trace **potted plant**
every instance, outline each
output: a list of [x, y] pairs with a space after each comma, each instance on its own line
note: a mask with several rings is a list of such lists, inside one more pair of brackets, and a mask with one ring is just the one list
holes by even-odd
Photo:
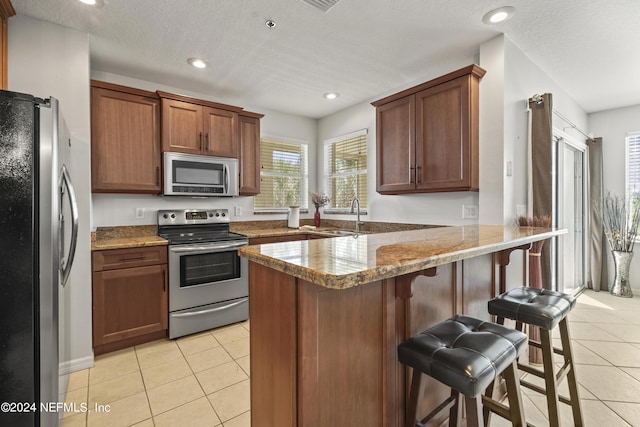
[[612, 252], [615, 268], [615, 276], [613, 285], [609, 290], [612, 295], [629, 298], [633, 296], [629, 282], [629, 273], [630, 263], [633, 256], [633, 250], [638, 232], [638, 227], [640, 223], [640, 201], [635, 198], [627, 200], [620, 196], [608, 194], [605, 199], [604, 210], [604, 224], [605, 234]]
[[319, 208], [325, 206], [330, 202], [330, 198], [324, 193], [313, 192], [309, 194], [311, 195], [312, 202], [315, 206], [316, 210], [314, 216], [314, 225], [319, 228], [320, 225], [320, 215]]

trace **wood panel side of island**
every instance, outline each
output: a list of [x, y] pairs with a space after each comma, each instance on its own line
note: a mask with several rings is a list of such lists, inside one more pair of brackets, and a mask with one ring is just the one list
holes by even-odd
[[[250, 263], [251, 375], [251, 416], [253, 425], [272, 427], [310, 427], [363, 425], [386, 427], [402, 427], [405, 423], [405, 409], [411, 371], [398, 362], [397, 347], [403, 340], [458, 313], [463, 313], [490, 320], [485, 306], [496, 290], [496, 265], [492, 253], [393, 278], [381, 280], [345, 289], [330, 289], [253, 262]], [[449, 395], [451, 390], [428, 377], [422, 407], [425, 416]]]
[[297, 293], [296, 278], [252, 262], [250, 266], [249, 276], [255, 279], [250, 280], [250, 318], [251, 322], [250, 343], [251, 354], [250, 358], [251, 394], [251, 424], [255, 426], [280, 426], [284, 427], [297, 425], [297, 317], [296, 313], [297, 303], [296, 299]]

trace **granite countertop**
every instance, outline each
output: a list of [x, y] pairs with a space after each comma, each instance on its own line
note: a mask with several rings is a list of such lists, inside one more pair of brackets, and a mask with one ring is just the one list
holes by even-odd
[[[141, 225], [137, 226], [126, 226], [98, 227], [95, 232], [91, 232], [91, 250], [102, 250], [164, 245], [168, 244], [167, 240], [157, 236], [157, 225]], [[230, 231], [245, 235], [250, 238], [281, 236], [305, 234], [316, 234], [331, 237], [335, 237], [324, 232], [338, 229], [351, 231], [354, 227], [354, 221], [334, 220], [325, 220], [320, 228], [311, 227], [313, 219], [301, 221], [302, 229], [287, 228], [287, 220], [255, 221], [240, 221], [230, 223]], [[423, 229], [437, 226], [431, 225], [373, 222], [366, 222], [362, 228], [362, 233], [377, 233], [401, 230]]]
[[144, 225], [141, 226], [98, 227], [95, 232], [91, 232], [91, 251], [99, 250], [118, 249], [150, 246], [167, 245], [168, 241], [162, 238], [157, 235], [157, 225]]
[[[313, 227], [313, 219], [301, 219], [300, 224], [301, 228], [287, 228], [287, 220], [249, 221], [244, 221], [232, 222], [230, 225], [230, 231], [245, 235], [250, 238], [268, 237], [292, 235], [305, 234], [315, 234], [328, 236], [325, 232], [333, 230], [342, 230], [355, 231], [355, 225], [354, 221], [339, 220], [327, 220], [323, 219], [320, 227]], [[402, 223], [375, 222], [364, 222], [360, 229], [362, 234], [382, 233], [440, 227], [439, 225], [412, 224]]]
[[433, 267], [530, 243], [566, 233], [566, 229], [523, 227], [511, 227], [492, 225], [471, 225], [467, 226], [444, 227], [386, 233], [339, 237], [329, 239], [307, 240], [247, 246], [240, 249], [240, 255], [252, 261], [305, 280], [328, 288], [342, 289], [414, 272]]

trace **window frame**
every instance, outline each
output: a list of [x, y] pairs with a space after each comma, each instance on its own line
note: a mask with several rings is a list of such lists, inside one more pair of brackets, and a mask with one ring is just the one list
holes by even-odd
[[[626, 203], [632, 203], [634, 199], [640, 200], [640, 131], [635, 131], [625, 133], [625, 195]], [[630, 151], [632, 140], [635, 145], [635, 151], [633, 160]], [[630, 179], [630, 175], [633, 172], [636, 177], [634, 185]], [[635, 171], [631, 171], [631, 166], [632, 160], [636, 162], [635, 163], [634, 167]], [[636, 188], [632, 191], [631, 187], [633, 184]], [[635, 240], [640, 240], [640, 235], [639, 237]], [[635, 192], [639, 195], [634, 196]]]
[[[260, 137], [260, 160], [262, 164], [262, 150], [266, 145], [263, 140], [268, 140], [272, 142], [287, 144], [298, 145], [302, 148], [304, 145], [305, 158], [303, 159], [305, 163], [301, 169], [301, 175], [285, 174], [274, 172], [266, 172], [260, 167], [260, 179], [262, 183], [263, 176], [270, 176], [274, 177], [291, 176], [299, 177], [303, 183], [300, 196], [300, 212], [304, 213], [308, 212], [309, 196], [308, 197], [309, 187], [309, 142], [305, 140], [274, 135], [262, 134]], [[264, 191], [261, 184], [261, 194], [254, 196], [253, 214], [259, 214], [284, 213], [288, 212], [289, 206], [277, 207], [278, 206], [264, 207], [256, 207], [256, 201]]]
[[[365, 178], [365, 190], [367, 193], [367, 204], [360, 205], [360, 214], [367, 214], [368, 210], [368, 197], [369, 199], [368, 178], [369, 148], [368, 128], [364, 128], [356, 131], [351, 132], [327, 139], [323, 141], [323, 152], [324, 156], [323, 175], [323, 180], [327, 195], [334, 201], [334, 196], [332, 192], [331, 178], [342, 176], [352, 176], [363, 175]], [[355, 138], [361, 136], [365, 136], [366, 162], [366, 168], [357, 172], [341, 173], [334, 174], [330, 173], [331, 168], [329, 163], [331, 156], [329, 155], [332, 144], [338, 143], [346, 140]], [[324, 213], [331, 214], [351, 214], [350, 208], [334, 208], [329, 205], [324, 207]]]

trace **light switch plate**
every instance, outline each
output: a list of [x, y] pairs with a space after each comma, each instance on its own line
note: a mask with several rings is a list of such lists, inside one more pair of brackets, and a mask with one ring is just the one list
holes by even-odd
[[145, 209], [146, 208], [136, 208], [135, 211], [135, 218], [138, 219], [144, 219]]

